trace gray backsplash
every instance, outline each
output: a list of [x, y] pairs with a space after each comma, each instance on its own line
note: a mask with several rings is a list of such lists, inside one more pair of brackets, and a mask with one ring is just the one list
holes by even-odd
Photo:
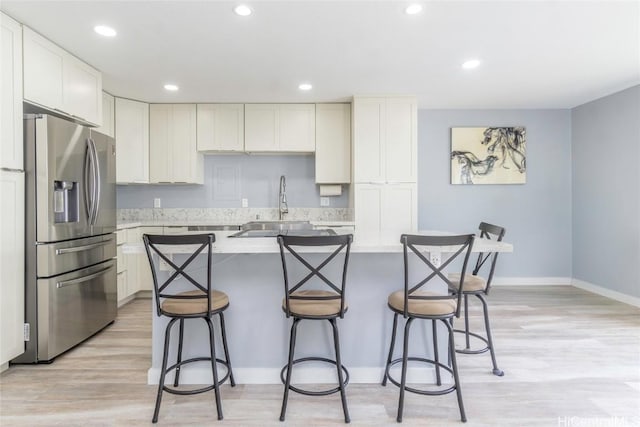
[[[141, 184], [117, 186], [117, 208], [125, 209], [153, 208], [155, 198], [161, 199], [161, 208], [241, 208], [243, 199], [247, 199], [249, 208], [277, 208], [278, 202], [279, 179], [282, 174], [286, 176], [286, 191], [289, 208], [320, 208], [319, 186], [315, 182], [315, 159], [313, 155], [208, 155], [204, 158], [204, 185], [159, 185]], [[344, 184], [342, 196], [329, 197], [330, 208], [348, 208], [349, 186]]]
[[[157, 222], [194, 224], [205, 223], [212, 225], [239, 224], [256, 220], [278, 220], [278, 208], [156, 208], [117, 209], [118, 222]], [[285, 220], [334, 221], [339, 222], [353, 220], [352, 210], [347, 208], [289, 208], [289, 213], [285, 215]]]

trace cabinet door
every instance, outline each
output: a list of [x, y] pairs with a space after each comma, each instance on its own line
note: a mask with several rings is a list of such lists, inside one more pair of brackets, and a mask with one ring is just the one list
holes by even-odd
[[20, 170], [24, 168], [23, 159], [23, 111], [22, 107], [23, 97], [22, 91], [23, 87], [22, 78], [22, 29], [19, 23], [5, 15], [0, 13], [1, 34], [0, 38], [1, 44], [1, 72], [0, 77], [1, 81], [0, 132], [0, 168], [6, 168]]
[[244, 152], [244, 104], [197, 104], [197, 151], [224, 152]]
[[380, 183], [386, 180], [384, 168], [384, 137], [386, 133], [385, 125], [386, 107], [385, 98], [355, 97], [353, 104], [353, 168], [354, 182], [359, 183], [376, 182]]
[[317, 184], [350, 183], [351, 179], [351, 104], [316, 104], [316, 137], [315, 160], [315, 180]]
[[115, 118], [115, 98], [111, 95], [103, 91], [102, 98], [102, 125], [96, 129], [107, 136], [115, 137], [115, 126], [114, 122]]
[[276, 104], [245, 104], [245, 126], [244, 130], [245, 136], [245, 150], [260, 152], [278, 151], [279, 147], [278, 138], [278, 120], [279, 112]]
[[386, 182], [390, 183], [403, 182], [417, 182], [417, 105], [414, 97], [394, 97], [387, 99], [386, 104], [385, 148], [384, 153]]
[[78, 117], [88, 122], [98, 125], [102, 125], [102, 80], [101, 73], [83, 62], [68, 54], [64, 57], [63, 70], [63, 110], [75, 117]]
[[379, 239], [383, 219], [382, 215], [384, 199], [384, 185], [376, 184], [354, 184], [354, 202], [355, 224], [356, 239], [360, 241], [367, 241]]
[[[135, 253], [125, 255], [127, 266], [127, 289], [128, 295], [133, 295], [140, 289], [138, 274], [139, 269], [138, 260], [139, 254]], [[141, 243], [141, 236], [139, 228], [126, 229], [126, 240], [127, 244], [135, 245]]]
[[117, 183], [149, 183], [149, 104], [120, 98], [115, 98], [115, 126], [117, 178]]
[[168, 183], [172, 182], [171, 158], [173, 155], [170, 145], [171, 121], [171, 106], [168, 104], [151, 104], [149, 107], [149, 181], [152, 183]]
[[311, 153], [315, 151], [315, 104], [280, 104], [278, 119], [279, 123], [278, 127], [279, 135], [279, 151], [288, 152], [307, 152]]
[[[149, 260], [147, 254], [138, 254], [138, 278], [135, 292], [140, 291], [149, 291], [153, 290], [153, 280]], [[142, 234], [163, 234], [163, 227], [141, 227], [139, 230], [139, 235], [138, 242], [142, 244]]]
[[178, 183], [203, 183], [203, 162], [202, 155], [197, 152], [196, 123], [196, 104], [177, 104], [171, 106], [170, 151], [172, 156], [170, 159], [171, 181]]
[[0, 207], [0, 234], [2, 241], [0, 248], [0, 269], [2, 277], [2, 284], [0, 288], [0, 326], [2, 330], [0, 337], [0, 366], [24, 352], [24, 336], [23, 331], [24, 319], [24, 198], [24, 173], [0, 171], [0, 196], [3, 201]]
[[197, 152], [196, 129], [196, 104], [150, 104], [150, 182], [159, 183], [203, 183], [203, 157]]
[[413, 233], [417, 231], [417, 184], [413, 183], [407, 184], [388, 184], [384, 186], [383, 203], [381, 226], [381, 231], [383, 238], [399, 241], [400, 235], [404, 233]]
[[63, 111], [63, 65], [65, 52], [61, 49], [43, 37], [26, 27], [23, 27], [24, 95], [25, 100], [51, 108]]

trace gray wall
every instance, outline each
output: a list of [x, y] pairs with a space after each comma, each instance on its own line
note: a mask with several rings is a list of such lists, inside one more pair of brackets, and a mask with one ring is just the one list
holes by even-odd
[[638, 166], [640, 159], [640, 85], [575, 108], [572, 113], [573, 201], [573, 277], [580, 280], [632, 296], [640, 297], [640, 175]]
[[[241, 198], [248, 198], [249, 207], [266, 208], [278, 206], [279, 177], [284, 174], [286, 178], [286, 193], [289, 207], [320, 207], [319, 187], [315, 183], [315, 157], [311, 155], [206, 155], [204, 165], [204, 185], [121, 185], [117, 187], [117, 208], [153, 208], [153, 198], [161, 198], [162, 208], [241, 208]], [[343, 187], [343, 194], [338, 197], [330, 197], [330, 207], [348, 207], [348, 188]]]
[[[433, 229], [471, 232], [477, 230], [480, 220], [504, 226], [507, 230], [505, 240], [514, 243], [514, 253], [501, 255], [496, 272], [499, 277], [571, 277], [571, 110], [420, 110], [419, 115], [418, 137], [419, 187], [418, 211], [420, 229]], [[450, 128], [467, 126], [525, 126], [527, 134], [527, 183], [522, 185], [450, 185]]]

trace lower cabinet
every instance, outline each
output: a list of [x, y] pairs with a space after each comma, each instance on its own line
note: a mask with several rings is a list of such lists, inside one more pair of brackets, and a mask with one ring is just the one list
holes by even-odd
[[354, 202], [356, 238], [360, 240], [372, 240], [399, 241], [401, 234], [417, 232], [417, 183], [398, 183], [396, 184], [354, 184]]
[[[149, 261], [146, 252], [140, 254], [136, 254], [138, 259], [137, 266], [138, 267], [136, 280], [138, 288], [137, 291], [149, 291], [153, 290], [153, 280]], [[159, 226], [160, 227], [141, 227], [136, 229], [138, 233], [136, 237], [138, 243], [142, 244], [142, 234], [163, 234], [163, 227]]]

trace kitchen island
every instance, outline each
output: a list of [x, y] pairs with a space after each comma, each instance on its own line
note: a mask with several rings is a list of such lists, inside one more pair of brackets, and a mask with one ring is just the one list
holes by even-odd
[[[280, 371], [286, 360], [291, 320], [286, 318], [281, 308], [284, 289], [279, 249], [275, 238], [228, 238], [233, 232], [215, 232], [213, 279], [213, 286], [229, 295], [230, 306], [224, 313], [232, 365], [237, 383], [280, 383]], [[391, 334], [392, 313], [387, 307], [387, 295], [403, 287], [403, 264], [401, 243], [387, 240], [360, 240], [356, 239], [351, 247], [346, 293], [349, 308], [344, 318], [339, 320], [340, 335], [343, 363], [350, 372], [350, 381], [356, 383], [373, 383], [381, 381]], [[333, 359], [330, 328], [327, 322], [304, 322], [300, 324], [295, 356], [322, 355]], [[184, 358], [208, 355], [207, 329], [203, 321], [193, 320], [185, 329]], [[157, 317], [154, 306], [152, 330], [152, 365], [148, 373], [148, 382], [157, 384], [161, 363], [164, 330], [168, 321], [166, 317]], [[309, 365], [294, 370], [294, 382], [334, 382], [335, 370], [331, 367]], [[184, 367], [181, 374], [181, 382], [195, 384], [208, 383], [211, 379], [210, 366], [204, 363]], [[423, 322], [414, 328], [412, 346], [422, 349], [430, 349], [431, 327]], [[473, 252], [496, 250], [502, 252], [513, 252], [513, 246], [508, 243], [476, 239]], [[430, 368], [416, 368], [415, 375], [431, 375]], [[124, 251], [139, 252], [144, 249], [139, 246], [129, 246]], [[440, 345], [441, 357], [446, 360], [446, 344]], [[171, 345], [170, 360], [175, 360], [175, 346]], [[323, 259], [321, 254], [308, 253], [311, 258]], [[431, 253], [431, 257], [447, 255]], [[181, 256], [177, 250], [173, 256]]]

